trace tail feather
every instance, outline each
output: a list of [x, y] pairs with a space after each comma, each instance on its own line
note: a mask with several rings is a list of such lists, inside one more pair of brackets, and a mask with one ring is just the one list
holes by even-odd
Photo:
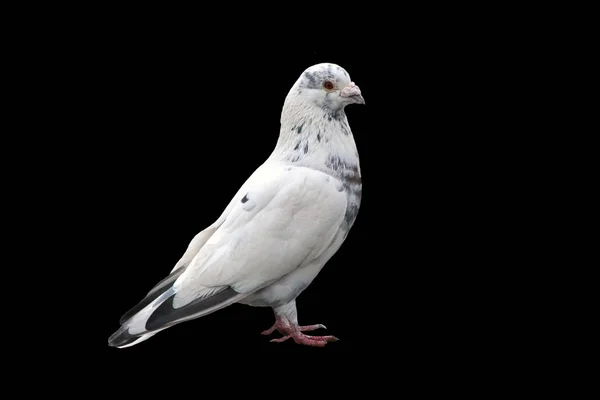
[[140, 335], [132, 335], [128, 332], [129, 328], [126, 326], [122, 326], [110, 337], [108, 342], [110, 347], [124, 348], [132, 346], [148, 339], [153, 336], [159, 332], [152, 332]]
[[218, 291], [211, 296], [195, 300], [188, 304], [180, 308], [175, 308], [173, 305], [174, 296], [171, 296], [162, 303], [152, 314], [146, 322], [147, 329], [152, 330], [163, 329], [179, 323], [204, 316], [227, 306], [246, 296], [247, 295], [238, 293], [230, 287], [224, 287], [222, 290]]
[[120, 319], [119, 323], [123, 324], [133, 316], [144, 308], [171, 287], [176, 280], [186, 269], [187, 265], [185, 265], [171, 272], [167, 277], [162, 280], [151, 289], [147, 294], [144, 299], [124, 314]]
[[[154, 292], [151, 300], [144, 299], [140, 304], [146, 303], [143, 307], [136, 306], [131, 310], [138, 310], [127, 318], [121, 326], [108, 340], [109, 346], [121, 348], [132, 346], [148, 339], [160, 331], [182, 322], [201, 317], [228, 306], [247, 296], [249, 294], [239, 294], [229, 287], [224, 287], [203, 298], [197, 299], [179, 308], [173, 307], [173, 301], [176, 294], [173, 284], [176, 278], [170, 284], [162, 287], [158, 294]], [[131, 314], [129, 311], [126, 315]]]

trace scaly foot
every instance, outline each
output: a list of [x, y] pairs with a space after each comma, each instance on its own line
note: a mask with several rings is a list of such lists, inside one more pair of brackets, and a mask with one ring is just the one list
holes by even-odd
[[279, 343], [287, 340], [291, 338], [298, 344], [320, 347], [324, 347], [327, 343], [340, 340], [333, 336], [314, 336], [304, 335], [302, 332], [312, 331], [318, 329], [327, 329], [323, 324], [317, 324], [305, 326], [291, 326], [287, 324], [280, 318], [276, 318], [275, 324], [270, 328], [260, 333], [263, 335], [270, 335], [276, 330], [284, 337], [277, 339], [272, 339], [271, 342]]
[[[280, 319], [277, 319], [275, 323], [272, 327], [260, 333], [263, 335], [270, 335], [276, 330], [283, 335], [287, 335], [290, 330], [289, 327], [284, 326]], [[316, 324], [314, 325], [302, 326], [298, 326], [299, 331], [302, 332], [311, 331], [319, 329], [328, 329], [322, 324]]]
[[273, 339], [270, 341], [278, 343], [283, 342], [291, 338], [298, 344], [316, 347], [323, 347], [329, 342], [334, 342], [340, 340], [334, 336], [309, 336], [298, 331], [277, 339]]

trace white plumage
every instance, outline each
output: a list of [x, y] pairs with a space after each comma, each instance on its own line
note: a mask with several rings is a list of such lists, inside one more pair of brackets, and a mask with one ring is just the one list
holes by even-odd
[[310, 67], [302, 73], [286, 97], [282, 111], [280, 134], [273, 153], [243, 184], [221, 215], [213, 224], [197, 234], [168, 277], [154, 287], [142, 301], [121, 318], [121, 328], [110, 337], [109, 346], [126, 347], [142, 342], [160, 331], [179, 323], [205, 315], [237, 302], [254, 306], [268, 306], [274, 309], [277, 323], [263, 334], [271, 334], [276, 328], [283, 336], [278, 342], [291, 338], [297, 343], [320, 347], [337, 338], [330, 336], [308, 336], [303, 332], [325, 327], [321, 325], [298, 326], [295, 299], [313, 280], [326, 263], [341, 246], [354, 222], [359, 209], [362, 189], [358, 153], [344, 109], [350, 103], [364, 104], [360, 89], [351, 81], [347, 72], [338, 65], [325, 63]]

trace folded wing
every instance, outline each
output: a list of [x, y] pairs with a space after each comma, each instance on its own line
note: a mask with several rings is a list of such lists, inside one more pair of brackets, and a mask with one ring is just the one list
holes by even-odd
[[321, 172], [306, 168], [267, 163], [260, 167], [240, 189], [217, 222], [210, 227], [211, 232], [198, 239], [190, 261], [176, 265], [170, 276], [157, 285], [140, 304], [129, 312], [122, 328], [110, 338], [119, 347], [152, 335], [158, 331], [178, 323], [202, 316], [227, 306], [268, 285], [315, 259], [328, 247], [341, 226], [347, 206], [347, 199], [338, 180]]

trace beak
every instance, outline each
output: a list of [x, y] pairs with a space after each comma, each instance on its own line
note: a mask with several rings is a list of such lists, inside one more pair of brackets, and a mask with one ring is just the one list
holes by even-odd
[[362, 96], [360, 89], [354, 82], [352, 82], [340, 92], [340, 97], [347, 99], [352, 103], [359, 104], [365, 104], [365, 100]]

